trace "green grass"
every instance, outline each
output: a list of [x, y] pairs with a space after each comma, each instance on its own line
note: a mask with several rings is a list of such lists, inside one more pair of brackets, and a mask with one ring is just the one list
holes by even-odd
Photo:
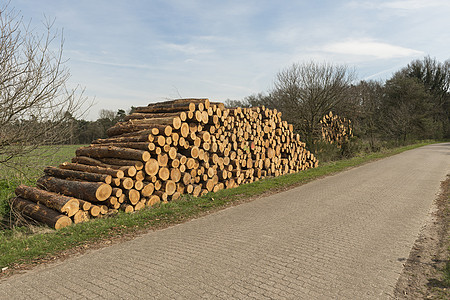
[[14, 196], [14, 189], [20, 184], [24, 184], [34, 186], [36, 181], [43, 173], [43, 169], [47, 166], [55, 166], [65, 161], [68, 161], [75, 156], [75, 150], [81, 145], [66, 145], [62, 146], [46, 146], [34, 151], [25, 157], [15, 157], [12, 162], [17, 168], [7, 168], [3, 166], [0, 166], [0, 229], [2, 222], [2, 218], [7, 220], [9, 216], [9, 210], [8, 199]]
[[171, 202], [167, 204], [162, 204], [154, 208], [142, 210], [131, 214], [119, 213], [115, 217], [93, 220], [89, 222], [67, 227], [57, 231], [42, 227], [33, 227], [34, 233], [28, 228], [9, 229], [0, 232], [0, 267], [11, 266], [22, 263], [29, 263], [37, 259], [48, 257], [62, 251], [94, 242], [108, 239], [139, 231], [164, 227], [168, 225], [180, 223], [186, 220], [200, 216], [206, 213], [239, 203], [253, 197], [269, 192], [280, 190], [305, 183], [317, 178], [337, 172], [372, 161], [426, 145], [431, 143], [421, 143], [370, 154], [339, 161], [324, 164], [317, 168], [273, 178], [269, 178], [235, 188], [207, 194], [197, 199], [186, 195], [181, 201]]

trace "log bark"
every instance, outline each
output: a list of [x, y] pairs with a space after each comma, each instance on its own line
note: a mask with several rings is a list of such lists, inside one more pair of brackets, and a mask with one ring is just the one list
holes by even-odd
[[92, 158], [84, 156], [78, 156], [73, 158], [72, 157], [72, 162], [75, 163], [83, 164], [87, 165], [104, 167], [105, 168], [109, 168], [118, 170], [122, 170], [126, 176], [131, 177], [135, 176], [135, 175], [137, 171], [135, 167], [133, 166], [122, 166], [112, 165], [105, 163], [104, 163], [99, 160]]
[[99, 158], [98, 160], [104, 163], [109, 165], [124, 166], [133, 166], [137, 171], [142, 170], [144, 166], [144, 162], [142, 161], [128, 159], [116, 158]]
[[109, 137], [113, 137], [120, 136], [126, 134], [134, 134], [141, 131], [150, 129], [148, 128], [150, 127], [146, 124], [133, 124], [126, 122], [122, 122], [124, 123], [119, 123], [110, 128], [106, 131], [106, 133]]
[[44, 205], [27, 200], [20, 197], [15, 197], [11, 205], [18, 210], [23, 215], [45, 224], [52, 228], [57, 230], [68, 226], [72, 224], [72, 220], [68, 217]]
[[152, 134], [152, 130], [147, 129], [141, 131], [129, 133], [130, 134], [125, 134], [118, 136], [103, 139], [99, 139], [92, 141], [92, 144], [102, 144], [123, 143], [145, 142], [153, 142], [154, 138], [154, 135]]
[[141, 113], [164, 113], [173, 112], [190, 111], [194, 111], [198, 108], [199, 109], [204, 110], [205, 106], [209, 107], [210, 104], [208, 99], [178, 99], [182, 101], [174, 102], [168, 101], [159, 103], [155, 103], [146, 107], [137, 107], [134, 112]]
[[15, 190], [15, 194], [20, 197], [31, 201], [36, 203], [40, 203], [44, 205], [49, 208], [53, 209], [70, 217], [74, 215], [79, 209], [80, 205], [78, 199], [43, 190], [35, 187], [31, 187], [23, 185], [19, 185]]
[[85, 172], [109, 175], [113, 177], [120, 178], [124, 177], [124, 173], [122, 170], [118, 170], [96, 166], [92, 166], [81, 164], [75, 163], [65, 162], [61, 164], [60, 163], [59, 168], [64, 169]]
[[124, 121], [140, 119], [148, 119], [166, 117], [180, 117], [181, 120], [184, 121], [186, 120], [186, 113], [184, 112], [174, 112], [172, 113], [133, 113], [124, 117]]
[[154, 150], [154, 144], [151, 142], [145, 141], [147, 142], [117, 142], [105, 143], [99, 144], [93, 143], [89, 146], [94, 147], [99, 146], [103, 146], [107, 147], [112, 146], [124, 148], [128, 148], [145, 151], [150, 151]]
[[132, 136], [135, 132], [139, 132], [145, 130], [150, 130], [152, 135], [164, 134], [169, 137], [172, 133], [173, 129], [172, 125], [152, 124], [134, 124], [130, 121], [118, 123], [112, 127], [108, 129], [106, 133], [110, 137], [114, 137], [128, 135]]
[[81, 147], [76, 150], [76, 156], [84, 156], [94, 158], [118, 158], [130, 160], [135, 160], [144, 162], [150, 160], [150, 154], [148, 151], [144, 151], [135, 149], [115, 147], [113, 146], [108, 147], [102, 146], [97, 146], [93, 147]]
[[125, 123], [127, 124], [138, 125], [146, 125], [151, 128], [152, 127], [156, 127], [159, 125], [172, 126], [174, 130], [180, 129], [182, 121], [180, 117], [178, 116], [172, 116], [170, 117], [158, 117], [147, 119], [135, 119], [129, 120]]
[[112, 188], [110, 185], [102, 183], [92, 182], [74, 181], [66, 180], [48, 176], [43, 176], [37, 181], [38, 185], [42, 186], [46, 190], [58, 193], [88, 201], [93, 202], [97, 202], [106, 200], [110, 196], [112, 192]]
[[112, 179], [111, 175], [92, 173], [83, 172], [79, 171], [63, 169], [49, 166], [44, 169], [44, 173], [47, 175], [63, 179], [74, 180], [90, 181], [95, 182], [103, 182], [107, 184], [111, 184]]

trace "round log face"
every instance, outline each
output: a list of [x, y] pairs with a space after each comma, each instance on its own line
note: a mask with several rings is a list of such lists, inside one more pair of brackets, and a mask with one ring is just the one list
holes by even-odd
[[180, 117], [175, 117], [174, 119], [173, 117], [173, 121], [172, 124], [173, 128], [177, 130], [181, 128], [182, 121]]
[[56, 222], [54, 227], [56, 230], [61, 229], [68, 226], [72, 225], [73, 222], [72, 221], [69, 217], [65, 216], [61, 216]]
[[152, 183], [147, 183], [141, 191], [141, 195], [145, 197], [148, 197], [152, 195], [154, 191], [154, 184]]
[[181, 173], [179, 169], [177, 168], [172, 168], [170, 171], [170, 179], [175, 182], [179, 182], [181, 179]]
[[170, 172], [168, 168], [164, 167], [163, 167], [159, 169], [158, 175], [161, 180], [164, 181], [168, 180], [170, 176]]
[[177, 187], [175, 182], [170, 180], [167, 180], [165, 184], [165, 193], [170, 196], [171, 195], [173, 195], [176, 191]]
[[139, 202], [140, 198], [140, 194], [139, 191], [135, 190], [136, 189], [132, 189], [128, 191], [128, 199], [130, 202], [130, 203], [134, 205]]
[[150, 159], [150, 160], [146, 162], [145, 166], [145, 170], [146, 174], [153, 176], [157, 174], [158, 174], [159, 169], [159, 165], [157, 160], [155, 159]]
[[182, 137], [186, 138], [188, 136], [189, 132], [190, 132], [188, 123], [183, 122], [180, 128], [180, 133]]
[[122, 187], [127, 190], [132, 189], [134, 185], [134, 181], [130, 178], [126, 177], [128, 178], [125, 178], [121, 179], [121, 187]]
[[93, 205], [89, 210], [90, 215], [94, 217], [99, 216], [101, 211], [100, 207], [96, 205]]
[[174, 147], [170, 147], [169, 152], [168, 150], [168, 155], [171, 160], [174, 160], [177, 156], [177, 149]]
[[164, 167], [167, 166], [169, 159], [168, 155], [164, 153], [159, 155], [158, 154], [157, 159], [158, 164], [160, 167]]
[[104, 201], [110, 197], [112, 192], [112, 188], [110, 185], [106, 184], [102, 184], [97, 190], [96, 192], [96, 196], [97, 200], [102, 201]]
[[147, 206], [153, 206], [159, 203], [160, 203], [160, 198], [156, 195], [152, 195], [149, 199], [147, 203]]

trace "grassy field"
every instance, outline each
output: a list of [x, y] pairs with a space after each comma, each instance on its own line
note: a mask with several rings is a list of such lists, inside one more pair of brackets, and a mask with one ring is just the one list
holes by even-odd
[[[396, 154], [431, 143], [420, 143], [412, 145], [360, 156], [349, 159], [323, 164], [318, 168], [273, 178], [269, 178], [235, 188], [208, 194], [198, 198], [184, 196], [181, 201], [173, 202], [150, 209], [146, 209], [130, 214], [120, 213], [113, 218], [96, 219], [89, 222], [68, 227], [58, 231], [50, 230], [46, 227], [18, 228], [0, 231], [0, 268], [25, 263], [29, 263], [42, 258], [47, 258], [68, 249], [87, 245], [104, 240], [108, 240], [128, 234], [132, 234], [139, 231], [160, 228], [179, 223], [233, 205], [249, 200], [256, 196], [300, 185], [317, 178], [331, 174], [378, 159]], [[69, 156], [61, 162], [73, 156], [73, 150], [66, 150]]]
[[65, 161], [70, 161], [71, 158], [75, 156], [75, 150], [82, 145], [66, 145], [64, 146], [48, 146], [34, 151], [25, 157], [18, 157], [14, 159], [14, 164], [19, 166], [17, 169], [11, 168], [0, 167], [0, 224], [3, 223], [2, 220], [7, 220], [9, 216], [9, 212], [8, 199], [13, 197], [15, 188], [21, 183], [33, 186], [38, 178], [43, 175], [43, 169], [47, 166], [56, 166]]

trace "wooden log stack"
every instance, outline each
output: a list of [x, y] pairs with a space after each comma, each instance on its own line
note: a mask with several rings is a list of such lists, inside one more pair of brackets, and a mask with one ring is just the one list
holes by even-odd
[[324, 116], [320, 122], [322, 131], [322, 137], [324, 141], [331, 144], [335, 143], [339, 148], [353, 136], [353, 131], [352, 127], [351, 120], [344, 118], [338, 117], [340, 116], [334, 115], [331, 111]]
[[[226, 109], [222, 103], [213, 103], [206, 99], [178, 99], [136, 108], [134, 112], [108, 130], [108, 138], [94, 140], [90, 146], [78, 148], [72, 162], [66, 162], [57, 167], [47, 167], [44, 171], [45, 175], [38, 180], [38, 188], [19, 186], [16, 191], [18, 201], [16, 207], [26, 215], [56, 228], [61, 228], [68, 225], [81, 222], [120, 210], [131, 212], [163, 202], [175, 201], [185, 194], [197, 196], [227, 188], [231, 188], [270, 176], [277, 176], [317, 167], [318, 161], [305, 147], [298, 134], [293, 134], [293, 127], [281, 119], [281, 113], [264, 107]], [[37, 211], [42, 211], [46, 218], [36, 218]]]

